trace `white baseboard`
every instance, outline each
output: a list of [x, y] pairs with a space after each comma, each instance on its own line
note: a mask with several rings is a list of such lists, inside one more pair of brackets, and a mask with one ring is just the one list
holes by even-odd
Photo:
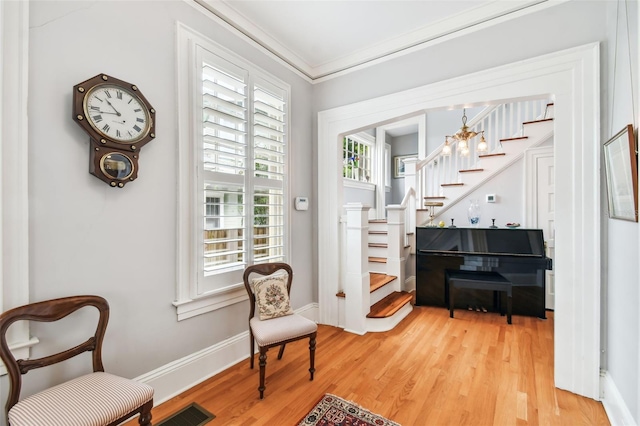
[[[157, 405], [170, 399], [245, 359], [249, 357], [249, 335], [248, 330], [223, 341], [153, 370], [134, 379], [135, 380], [149, 385], [154, 388], [154, 404]], [[317, 323], [319, 309], [317, 303], [313, 303], [296, 310], [295, 312]]]
[[607, 415], [612, 426], [621, 425], [637, 425], [637, 424], [624, 401], [611, 377], [607, 371], [602, 371], [600, 375], [601, 379], [601, 400]]

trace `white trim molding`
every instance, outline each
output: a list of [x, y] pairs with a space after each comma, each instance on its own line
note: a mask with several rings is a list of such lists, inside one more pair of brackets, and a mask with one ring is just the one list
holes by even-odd
[[637, 425], [629, 409], [623, 399], [613, 380], [607, 371], [601, 371], [601, 386], [602, 392], [601, 397], [602, 403], [608, 418], [612, 426], [623, 425]]
[[[0, 265], [0, 307], [2, 311], [29, 303], [29, 218], [28, 187], [28, 113], [29, 1], [12, 2], [2, 1], [0, 5], [0, 177], [0, 251], [2, 255]], [[22, 322], [12, 327], [8, 339], [10, 347], [16, 349], [16, 356], [27, 358], [29, 354], [29, 348], [37, 343], [37, 338], [31, 339], [27, 322]], [[4, 366], [0, 364], [0, 374], [4, 374]]]
[[337, 325], [338, 315], [335, 298], [338, 289], [340, 265], [339, 220], [344, 202], [339, 161], [341, 145], [339, 135], [348, 134], [421, 111], [458, 105], [487, 103], [553, 95], [555, 110], [554, 133], [557, 143], [555, 148], [556, 162], [563, 164], [562, 177], [556, 179], [557, 214], [556, 219], [556, 253], [554, 268], [556, 280], [564, 284], [556, 290], [554, 379], [556, 387], [598, 400], [599, 396], [600, 336], [600, 271], [601, 267], [600, 220], [600, 175], [592, 172], [600, 168], [600, 105], [599, 44], [594, 43], [581, 46], [376, 98], [319, 112], [318, 117], [318, 204], [318, 270], [320, 323]]
[[[154, 401], [157, 406], [245, 359], [249, 357], [249, 332], [245, 331], [221, 342], [174, 361], [135, 378], [134, 380], [150, 385], [154, 388]], [[294, 311], [295, 312], [317, 323], [318, 304], [312, 303]], [[256, 384], [258, 379], [258, 375], [256, 371]]]
[[216, 0], [184, 0], [189, 4], [235, 33], [288, 67], [311, 83], [320, 82], [377, 64], [464, 35], [531, 13], [560, 4], [569, 0], [512, 0], [507, 2], [491, 1], [465, 10], [457, 14], [426, 24], [422, 27], [393, 38], [379, 42], [369, 46], [323, 63], [310, 64], [272, 35], [234, 9], [228, 2]]

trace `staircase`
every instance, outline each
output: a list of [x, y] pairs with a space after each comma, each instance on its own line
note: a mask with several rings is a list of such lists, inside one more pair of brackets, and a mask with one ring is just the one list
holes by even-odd
[[475, 154], [480, 135], [470, 141], [470, 156], [462, 157], [453, 142], [451, 155], [447, 156], [442, 153], [443, 144], [424, 160], [412, 159], [405, 160], [405, 196], [401, 205], [387, 205], [387, 220], [368, 220], [369, 207], [358, 203], [348, 203], [345, 207], [347, 213], [342, 235], [343, 270], [341, 274], [343, 289], [336, 295], [338, 300], [339, 325], [347, 331], [361, 334], [392, 329], [413, 310], [414, 294], [403, 290], [405, 279], [405, 265], [413, 250], [411, 242], [416, 223], [426, 223], [429, 219], [429, 210], [416, 208], [417, 204], [438, 206], [435, 218], [465, 198], [481, 185], [523, 157], [526, 150], [544, 143], [553, 135], [553, 104], [545, 100], [533, 100], [486, 108], [467, 125], [479, 135], [482, 131], [488, 144], [488, 151], [480, 155]]
[[[378, 332], [392, 329], [413, 310], [413, 294], [402, 290], [405, 273], [404, 269], [410, 247], [405, 244], [404, 209], [392, 209], [389, 213], [390, 223], [386, 220], [366, 220], [369, 207], [356, 204], [349, 204], [347, 210], [351, 212], [351, 218], [347, 220], [347, 229], [354, 237], [361, 236], [364, 248], [360, 256], [352, 250], [347, 250], [346, 255], [347, 273], [346, 286], [353, 285], [337, 293], [339, 308], [339, 322], [346, 330], [361, 334], [368, 332]], [[358, 259], [367, 260], [359, 263]], [[399, 255], [397, 249], [403, 252]]]
[[[434, 212], [437, 217], [465, 198], [481, 185], [500, 173], [523, 157], [526, 150], [538, 146], [549, 139], [553, 134], [553, 104], [545, 100], [539, 100], [497, 106], [486, 109], [469, 124], [470, 129], [479, 133], [484, 131], [489, 148], [485, 154], [474, 155], [479, 136], [473, 139], [470, 148], [472, 154], [468, 157], [462, 157], [457, 151], [455, 144], [452, 144], [452, 154], [448, 156], [442, 154], [443, 144], [424, 160], [417, 162], [414, 176], [405, 177], [405, 181], [414, 179], [417, 195], [422, 201], [422, 205], [435, 202], [442, 203]], [[417, 214], [417, 223], [423, 224], [429, 221], [429, 209], [418, 209]]]
[[368, 242], [369, 253], [368, 260], [368, 268], [370, 272], [371, 308], [367, 318], [367, 331], [384, 331], [394, 328], [412, 309], [413, 294], [402, 290], [402, 284], [396, 275], [387, 275], [388, 236], [386, 219], [369, 221]]

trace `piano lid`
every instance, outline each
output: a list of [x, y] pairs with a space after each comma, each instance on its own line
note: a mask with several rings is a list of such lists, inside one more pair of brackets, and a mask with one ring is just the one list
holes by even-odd
[[455, 252], [476, 254], [519, 255], [545, 257], [545, 251], [542, 229], [506, 229], [484, 228], [446, 228], [418, 227], [416, 243], [418, 251], [429, 252]]

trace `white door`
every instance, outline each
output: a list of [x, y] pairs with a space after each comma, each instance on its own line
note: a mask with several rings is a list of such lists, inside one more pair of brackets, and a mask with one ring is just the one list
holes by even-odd
[[[550, 156], [538, 156], [536, 159], [537, 192], [536, 190], [537, 206], [536, 213], [537, 223], [537, 227], [543, 230], [546, 247], [546, 256], [552, 259], [554, 258], [555, 242], [555, 229], [554, 225], [555, 213], [555, 193], [554, 170], [554, 158], [552, 152]], [[546, 272], [546, 288], [545, 303], [546, 309], [554, 309], [555, 303], [555, 290], [554, 271], [550, 270]]]

